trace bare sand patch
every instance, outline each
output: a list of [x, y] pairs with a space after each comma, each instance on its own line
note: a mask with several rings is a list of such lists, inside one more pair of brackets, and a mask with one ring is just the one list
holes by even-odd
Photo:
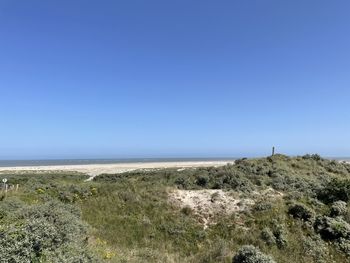
[[184, 190], [176, 189], [169, 191], [169, 202], [173, 205], [181, 209], [190, 209], [199, 222], [206, 228], [210, 225], [215, 223], [219, 217], [225, 215], [238, 214], [248, 210], [257, 202], [263, 198], [270, 198], [275, 199], [283, 196], [283, 194], [272, 189], [272, 187], [260, 192], [254, 191], [249, 198], [245, 195], [241, 193], [233, 191], [226, 191], [219, 189], [189, 190]]

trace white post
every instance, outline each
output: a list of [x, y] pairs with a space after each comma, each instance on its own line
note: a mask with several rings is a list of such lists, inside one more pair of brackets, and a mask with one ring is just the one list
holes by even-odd
[[7, 184], [7, 179], [5, 178], [2, 179], [3, 184], [3, 188], [5, 192], [6, 194], [7, 192], [7, 186], [6, 182]]

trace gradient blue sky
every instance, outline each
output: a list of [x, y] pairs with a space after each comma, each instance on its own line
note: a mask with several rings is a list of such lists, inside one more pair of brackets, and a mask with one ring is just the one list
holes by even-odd
[[236, 1], [143, 0], [119, 1], [24, 1], [2, 0], [0, 4], [0, 159], [71, 158], [254, 156], [268, 154], [273, 144], [281, 152], [289, 154], [319, 153], [326, 156], [350, 156], [350, 1], [301, 0], [285, 1], [278, 0]]

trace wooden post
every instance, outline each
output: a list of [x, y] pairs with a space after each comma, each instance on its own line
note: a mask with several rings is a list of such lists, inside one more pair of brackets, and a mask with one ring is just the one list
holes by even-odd
[[274, 156], [275, 152], [275, 147], [272, 147], [272, 156]]

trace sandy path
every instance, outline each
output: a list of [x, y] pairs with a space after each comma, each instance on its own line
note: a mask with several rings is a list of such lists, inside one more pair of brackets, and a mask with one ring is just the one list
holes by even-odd
[[201, 167], [218, 166], [222, 166], [228, 163], [234, 162], [234, 160], [223, 160], [219, 161], [193, 161], [171, 162], [158, 162], [128, 163], [106, 164], [97, 164], [75, 165], [67, 165], [45, 166], [29, 166], [7, 167], [0, 167], [0, 173], [9, 172], [14, 172], [35, 171], [39, 172], [46, 171], [71, 171], [84, 173], [89, 175], [93, 177], [97, 175], [105, 173], [109, 174], [118, 173], [135, 170], [142, 169], [149, 169], [172, 168], [182, 168]]

